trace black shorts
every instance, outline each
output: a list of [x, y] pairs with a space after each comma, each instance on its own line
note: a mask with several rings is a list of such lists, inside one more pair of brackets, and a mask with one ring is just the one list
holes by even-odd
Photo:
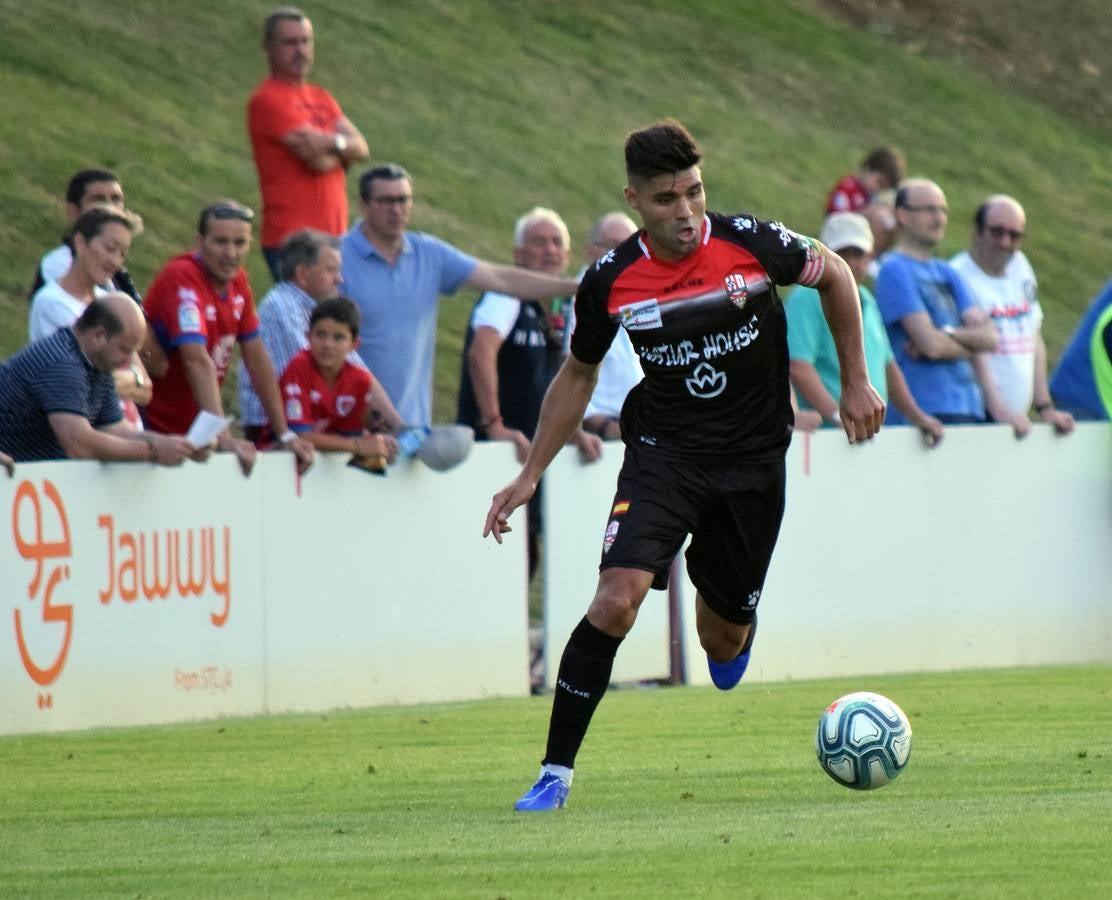
[[688, 573], [694, 585], [712, 610], [731, 622], [748, 625], [753, 619], [778, 535], [784, 509], [785, 467], [783, 459], [762, 464], [708, 465], [670, 460], [642, 449], [627, 447], [604, 539], [600, 568], [625, 567], [654, 573], [653, 589], [667, 588], [670, 565], [689, 533], [693, 538], [686, 554]]

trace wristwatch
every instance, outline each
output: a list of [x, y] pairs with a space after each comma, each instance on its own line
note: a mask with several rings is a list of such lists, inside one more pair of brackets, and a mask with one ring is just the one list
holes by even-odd
[[337, 154], [342, 154], [347, 149], [348, 143], [344, 135], [337, 133], [334, 137], [334, 149]]
[[297, 435], [293, 430], [288, 430], [278, 437], [279, 443], [285, 446], [297, 439]]

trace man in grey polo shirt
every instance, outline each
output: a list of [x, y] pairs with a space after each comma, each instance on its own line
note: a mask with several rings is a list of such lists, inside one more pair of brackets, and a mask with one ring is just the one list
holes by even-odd
[[404, 421], [413, 427], [431, 424], [432, 402], [432, 378], [439, 296], [456, 294], [460, 287], [540, 300], [574, 294], [578, 284], [573, 280], [482, 261], [429, 234], [407, 231], [413, 200], [412, 180], [406, 170], [393, 163], [368, 169], [359, 179], [362, 218], [344, 237], [341, 244], [343, 292], [359, 305], [363, 319], [359, 354], [382, 385]]

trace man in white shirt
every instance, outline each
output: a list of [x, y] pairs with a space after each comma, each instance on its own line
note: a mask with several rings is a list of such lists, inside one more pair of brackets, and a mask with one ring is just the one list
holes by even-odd
[[1017, 438], [1023, 438], [1032, 429], [1028, 412], [1033, 405], [1037, 415], [1063, 435], [1074, 429], [1073, 416], [1055, 408], [1048, 388], [1046, 348], [1041, 333], [1043, 314], [1037, 295], [1037, 280], [1028, 259], [1019, 247], [1025, 235], [1026, 219], [1022, 206], [1010, 196], [999, 194], [988, 197], [976, 211], [970, 249], [955, 256], [950, 262], [965, 281], [975, 302], [988, 314], [998, 333], [997, 347], [994, 352], [976, 354], [971, 360], [984, 396], [986, 413], [992, 421], [1010, 424]]
[[[640, 360], [625, 330], [620, 329], [600, 365], [597, 383], [585, 413], [583, 427], [585, 431], [598, 435], [605, 440], [616, 440], [621, 438], [620, 415], [627, 394], [643, 377]], [[639, 230], [629, 216], [619, 210], [603, 214], [593, 226], [586, 248], [587, 265], [579, 276]], [[570, 342], [575, 320], [574, 303], [569, 303], [564, 339], [564, 357], [570, 352]]]

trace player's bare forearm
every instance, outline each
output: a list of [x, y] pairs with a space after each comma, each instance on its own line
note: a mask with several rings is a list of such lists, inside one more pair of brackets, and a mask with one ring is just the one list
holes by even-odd
[[826, 261], [823, 273], [817, 285], [825, 317], [833, 337], [839, 361], [842, 389], [839, 407], [843, 427], [851, 444], [871, 438], [880, 428], [884, 418], [885, 406], [879, 395], [869, 382], [865, 358], [859, 294], [852, 273], [843, 259], [829, 251], [825, 251]]
[[522, 469], [516, 478], [493, 498], [485, 520], [483, 536], [492, 535], [498, 543], [502, 543], [502, 536], [513, 529], [507, 522], [512, 512], [532, 497], [542, 474], [554, 457], [580, 427], [583, 415], [592, 394], [597, 377], [597, 366], [584, 364], [571, 355], [564, 363], [549, 387], [542, 404], [537, 432]]
[[598, 367], [582, 363], [573, 356], [568, 356], [547, 390], [541, 409], [536, 433], [527, 459], [521, 473], [533, 481], [538, 480], [551, 461], [581, 427], [582, 419], [596, 384]]
[[864, 352], [862, 323], [859, 294], [851, 271], [846, 263], [837, 254], [824, 249], [826, 257], [823, 274], [817, 285], [824, 314], [834, 340], [843, 383], [858, 378], [867, 378]]

